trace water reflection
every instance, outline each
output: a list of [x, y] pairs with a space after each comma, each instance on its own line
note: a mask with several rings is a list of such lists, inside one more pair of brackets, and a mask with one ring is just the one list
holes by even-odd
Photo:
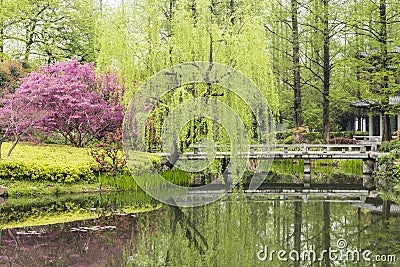
[[[364, 260], [362, 252], [371, 251], [370, 259], [375, 260], [375, 255], [394, 256], [400, 260], [400, 234], [398, 213], [393, 213], [393, 204], [387, 201], [379, 203], [364, 203], [359, 200], [346, 200], [331, 198], [310, 198], [306, 201], [298, 197], [271, 197], [256, 196], [252, 199], [232, 195], [221, 201], [202, 207], [182, 209], [170, 206], [163, 206], [159, 209], [143, 213], [129, 214], [124, 213], [103, 215], [93, 219], [51, 225], [6, 229], [1, 231], [0, 266], [243, 266], [398, 266], [399, 262], [374, 262]], [[110, 198], [95, 208], [103, 209], [115, 200]], [[345, 259], [338, 257], [345, 255], [348, 250], [353, 258]], [[332, 256], [323, 251], [338, 250]], [[301, 262], [302, 253], [309, 257]], [[129, 205], [129, 201], [123, 204], [120, 200], [120, 206]], [[315, 252], [315, 261], [308, 261], [313, 258]], [[357, 259], [356, 251], [360, 253]]]

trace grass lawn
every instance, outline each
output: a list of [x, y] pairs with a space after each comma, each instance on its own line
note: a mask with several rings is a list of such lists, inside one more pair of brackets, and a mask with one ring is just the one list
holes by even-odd
[[65, 163], [69, 163], [73, 165], [80, 164], [87, 164], [91, 165], [96, 163], [92, 157], [88, 154], [88, 148], [79, 148], [73, 147], [66, 145], [56, 145], [50, 144], [42, 145], [38, 145], [30, 143], [20, 143], [16, 146], [11, 155], [9, 159], [6, 159], [5, 157], [9, 148], [11, 147], [12, 143], [4, 142], [2, 150], [2, 156], [3, 160], [16, 160], [28, 161], [34, 163], [41, 164], [45, 163], [50, 164], [54, 163], [56, 164]]

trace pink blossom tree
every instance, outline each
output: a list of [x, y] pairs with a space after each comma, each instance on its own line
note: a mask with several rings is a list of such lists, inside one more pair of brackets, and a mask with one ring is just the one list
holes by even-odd
[[29, 98], [24, 95], [16, 94], [11, 94], [1, 101], [0, 116], [0, 127], [1, 131], [0, 140], [0, 159], [1, 157], [1, 150], [2, 144], [7, 138], [11, 138], [13, 144], [8, 151], [7, 156], [8, 158], [17, 144], [20, 140], [22, 136], [29, 134], [35, 126], [39, 125], [40, 122], [46, 115], [44, 111], [39, 109], [33, 104], [35, 100]]
[[[49, 134], [59, 133], [74, 146], [81, 147], [94, 139], [99, 139], [120, 128], [123, 120], [123, 108], [120, 103], [123, 96], [124, 90], [123, 84], [118, 82], [118, 76], [115, 74], [97, 75], [92, 63], [80, 64], [75, 58], [67, 62], [62, 62], [42, 67], [36, 72], [31, 72], [21, 85], [9, 99], [29, 99], [24, 108], [19, 110], [23, 113], [13, 116], [21, 119], [35, 114], [34, 118], [30, 117], [28, 124], [24, 124], [25, 131], [17, 130], [22, 134], [27, 133], [26, 129], [37, 128]], [[11, 116], [7, 112], [10, 108], [11, 102], [6, 100], [4, 106], [0, 110], [1, 116], [7, 120], [8, 128], [16, 129], [16, 124], [12, 123]], [[9, 130], [7, 134], [13, 132]]]

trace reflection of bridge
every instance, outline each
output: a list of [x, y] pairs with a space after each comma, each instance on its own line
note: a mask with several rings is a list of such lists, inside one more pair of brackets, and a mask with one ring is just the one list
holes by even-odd
[[[304, 160], [304, 187], [309, 188], [311, 177], [311, 161], [317, 159], [359, 159], [363, 161], [363, 187], [370, 188], [374, 187], [373, 172], [375, 168], [377, 157], [381, 154], [376, 151], [376, 145], [365, 143], [363, 144], [306, 144], [284, 145], [269, 146], [253, 145], [249, 147], [248, 151], [240, 151], [237, 155], [252, 160], [271, 160], [300, 159]], [[163, 159], [161, 164], [166, 164], [169, 162], [175, 163], [177, 159], [194, 160], [206, 160], [210, 157], [216, 159], [228, 159], [231, 155], [231, 151], [224, 151], [223, 147], [216, 146], [212, 156], [205, 151], [206, 146], [192, 146], [193, 151], [172, 155], [169, 153], [158, 153]]]

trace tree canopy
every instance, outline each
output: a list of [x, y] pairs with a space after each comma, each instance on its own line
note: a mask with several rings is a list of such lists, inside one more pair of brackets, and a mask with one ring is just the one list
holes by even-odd
[[[329, 131], [347, 130], [351, 117], [359, 116], [360, 111], [350, 108], [349, 103], [355, 100], [369, 100], [381, 103], [380, 108], [375, 107], [366, 112], [384, 116], [384, 139], [390, 138], [390, 115], [398, 112], [398, 107], [389, 104], [389, 98], [399, 95], [400, 13], [399, 2], [395, 0], [366, 1], [316, 0], [305, 2], [294, 0], [254, 1], [228, 0], [219, 1], [211, 0], [145, 0], [139, 1], [121, 0], [110, 6], [107, 1], [58, 0], [22, 1], [0, 0], [0, 60], [17, 68], [22, 78], [26, 69], [8, 61], [16, 60], [34, 70], [40, 65], [65, 61], [75, 56], [81, 62], [92, 62], [98, 73], [118, 72], [118, 82], [124, 81], [126, 85], [124, 105], [133, 94], [150, 76], [167, 67], [190, 61], [213, 61], [227, 64], [243, 72], [258, 85], [270, 105], [277, 122], [293, 127], [307, 126], [311, 130], [323, 132], [325, 141], [329, 138]], [[164, 114], [180, 102], [201, 96], [209, 95], [231, 105], [248, 125], [252, 122], [244, 103], [226, 89], [208, 85], [197, 85], [181, 88], [166, 96], [152, 118], [153, 130], [156, 139]], [[0, 74], [0, 87], [15, 90], [19, 81], [3, 65]], [[192, 133], [214, 127], [211, 122], [206, 122], [204, 128], [192, 126]]]

